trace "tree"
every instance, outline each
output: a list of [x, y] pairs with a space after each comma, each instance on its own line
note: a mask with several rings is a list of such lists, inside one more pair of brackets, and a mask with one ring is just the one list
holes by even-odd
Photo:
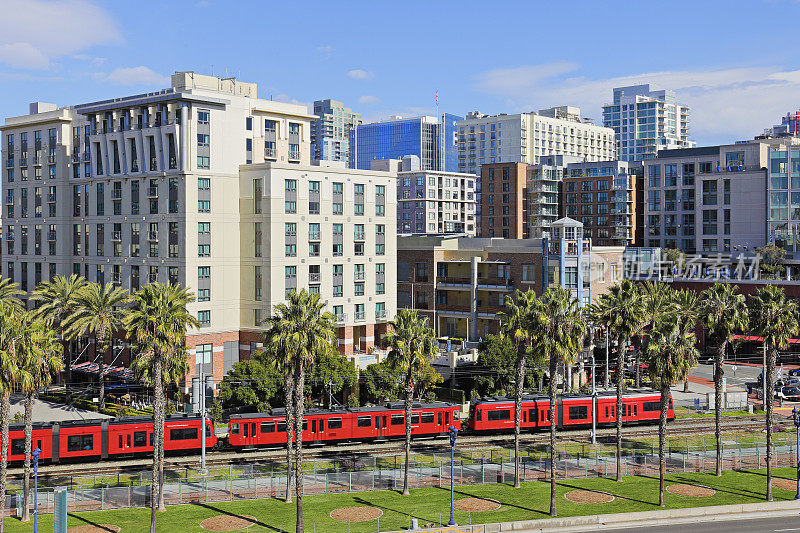
[[17, 359], [20, 372], [26, 376], [21, 382], [20, 390], [24, 395], [24, 438], [25, 454], [24, 465], [22, 521], [27, 522], [30, 518], [29, 504], [32, 444], [32, 415], [33, 401], [38, 392], [46, 388], [61, 369], [63, 365], [62, 354], [63, 347], [54, 332], [47, 323], [39, 319], [32, 318], [31, 314], [26, 312], [22, 317], [22, 328], [26, 332], [17, 345]]
[[580, 350], [586, 333], [586, 328], [578, 300], [572, 296], [569, 290], [561, 287], [549, 287], [542, 296], [532, 302], [529, 325], [533, 342], [532, 350], [539, 353], [549, 364], [550, 375], [549, 384], [550, 453], [550, 479], [551, 485], [550, 516], [557, 516], [555, 470], [555, 456], [557, 416], [556, 385], [556, 376], [558, 365], [571, 357], [576, 351]]
[[[514, 389], [513, 385], [517, 352], [512, 340], [504, 336], [490, 334], [483, 338], [478, 347], [479, 354], [475, 368], [474, 389], [481, 396], [493, 395], [502, 396], [509, 396], [513, 394]], [[537, 382], [537, 378], [542, 375], [541, 362], [536, 358], [537, 354], [529, 351], [526, 357], [526, 387], [532, 387]]]
[[665, 248], [661, 250], [661, 256], [662, 262], [670, 268], [670, 273], [671, 275], [676, 268], [678, 273], [682, 272], [685, 262], [685, 253], [677, 249]]
[[642, 348], [649, 375], [654, 387], [660, 391], [659, 448], [660, 470], [660, 483], [659, 504], [665, 507], [665, 496], [664, 491], [666, 426], [670, 395], [670, 387], [687, 376], [692, 368], [696, 365], [699, 354], [696, 347], [696, 340], [693, 330], [697, 319], [692, 309], [687, 309], [680, 303], [686, 299], [677, 291], [670, 291], [673, 305], [657, 316], [644, 336]]
[[722, 471], [721, 414], [723, 389], [722, 391], [723, 363], [727, 347], [733, 340], [736, 333], [745, 331], [748, 325], [748, 311], [744, 295], [737, 294], [738, 286], [725, 283], [717, 283], [702, 292], [702, 303], [699, 314], [708, 336], [716, 343], [714, 381], [715, 385], [715, 429], [716, 451], [716, 475], [721, 477]]
[[[124, 320], [124, 326], [139, 353], [135, 367], [138, 374], [152, 382], [154, 390], [154, 426], [153, 430], [154, 444], [151, 490], [151, 533], [155, 532], [156, 510], [164, 511], [163, 488], [164, 432], [165, 409], [164, 402], [164, 382], [176, 374], [180, 364], [185, 364], [186, 357], [185, 338], [188, 328], [200, 328], [200, 322], [188, 312], [187, 305], [194, 301], [194, 296], [188, 289], [170, 284], [151, 283], [138, 291], [131, 297], [131, 308]], [[205, 439], [206, 428], [201, 431]]]
[[95, 357], [99, 356], [99, 401], [102, 408], [104, 404], [105, 394], [105, 355], [111, 344], [114, 334], [121, 330], [127, 311], [126, 305], [130, 300], [130, 296], [127, 291], [110, 283], [102, 285], [95, 283], [89, 283], [84, 285], [75, 297], [75, 309], [66, 319], [69, 324], [66, 335], [93, 335], [95, 340]]
[[635, 285], [630, 280], [624, 280], [608, 288], [608, 292], [599, 296], [597, 303], [592, 306], [590, 310], [593, 322], [604, 326], [609, 331], [609, 335], [616, 340], [617, 363], [616, 374], [616, 463], [616, 481], [622, 481], [621, 462], [621, 450], [622, 438], [621, 434], [623, 409], [622, 398], [622, 388], [624, 377], [624, 357], [627, 344], [633, 336], [638, 334], [644, 324], [645, 318], [645, 310], [643, 298]]
[[766, 347], [768, 356], [767, 361], [765, 390], [766, 428], [767, 500], [772, 501], [772, 472], [771, 468], [772, 452], [774, 372], [778, 350], [784, 349], [788, 346], [790, 338], [798, 333], [797, 305], [794, 300], [787, 299], [783, 289], [774, 285], [766, 285], [750, 298], [750, 327], [756, 335], [762, 337]]
[[[644, 321], [642, 329], [640, 329], [639, 334], [640, 340], [643, 336], [646, 328], [652, 327], [656, 319], [670, 307], [673, 305], [673, 294], [668, 286], [662, 282], [654, 281], [648, 281], [639, 286], [642, 296], [644, 304]], [[641, 368], [637, 349], [635, 373], [635, 385], [638, 389], [641, 385]]]
[[426, 368], [430, 366], [432, 358], [437, 353], [437, 347], [433, 330], [429, 327], [427, 317], [421, 317], [415, 310], [399, 309], [394, 320], [389, 322], [391, 330], [385, 338], [385, 343], [391, 348], [387, 358], [390, 364], [405, 376], [404, 391], [405, 413], [405, 459], [404, 470], [403, 495], [410, 495], [408, 479], [410, 455], [411, 431], [411, 412], [412, 400], [416, 381]]
[[25, 292], [19, 289], [19, 285], [8, 278], [0, 277], [0, 303], [16, 309], [22, 309], [23, 306], [20, 298], [26, 294]]
[[[5, 504], [7, 473], [7, 455], [9, 447], [9, 397], [15, 387], [28, 387], [29, 376], [20, 371], [17, 355], [17, 347], [25, 333], [20, 318], [21, 308], [14, 302], [4, 301], [0, 296], [0, 509], [5, 509]], [[3, 513], [0, 513], [0, 533], [3, 531]], [[0, 286], [5, 285], [5, 279], [0, 279]]]
[[760, 257], [760, 272], [763, 277], [767, 279], [779, 279], [785, 270], [785, 265], [783, 264], [786, 254], [786, 250], [782, 247], [778, 246], [773, 242], [762, 247], [758, 247], [754, 250]]
[[77, 297], [86, 284], [85, 279], [73, 274], [69, 277], [57, 276], [50, 280], [42, 281], [33, 292], [31, 300], [38, 304], [34, 312], [35, 316], [46, 321], [49, 326], [55, 328], [62, 342], [65, 366], [67, 371], [67, 383], [71, 382], [71, 362], [69, 346], [72, 339], [67, 337], [68, 325], [67, 319], [76, 309]]
[[365, 369], [361, 371], [359, 381], [360, 403], [370, 403], [379, 404], [389, 400], [395, 400], [400, 397], [401, 389], [401, 385], [403, 381], [402, 376], [399, 371], [384, 359], [379, 363], [375, 363], [368, 365]]
[[271, 408], [284, 379], [284, 375], [268, 361], [264, 361], [264, 356], [257, 351], [250, 360], [243, 360], [235, 363], [231, 369], [223, 378], [219, 386], [219, 393], [217, 399], [220, 403], [222, 408], [247, 412], [266, 412]]
[[303, 289], [299, 292], [292, 292], [288, 297], [288, 303], [278, 304], [270, 323], [276, 330], [277, 337], [272, 342], [285, 349], [290, 356], [294, 374], [294, 395], [295, 491], [297, 522], [296, 529], [297, 533], [303, 533], [304, 529], [302, 501], [303, 497], [302, 485], [303, 481], [302, 432], [304, 405], [305, 374], [319, 354], [335, 352], [335, 348], [333, 343], [336, 338], [333, 314], [324, 310], [325, 304], [321, 302], [319, 294], [310, 294]]
[[[325, 405], [329, 408], [333, 407], [330, 403], [330, 394], [335, 395], [342, 393], [345, 389], [353, 387], [357, 380], [357, 373], [354, 363], [337, 353], [324, 352], [317, 355], [307, 374], [305, 382], [305, 397], [319, 399], [319, 405]], [[344, 403], [344, 397], [341, 402]]]
[[531, 323], [533, 310], [538, 303], [537, 298], [533, 290], [529, 289], [527, 292], [517, 291], [513, 298], [507, 294], [505, 298], [505, 309], [497, 314], [500, 321], [501, 335], [514, 343], [516, 350], [516, 357], [514, 378], [515, 384], [515, 405], [514, 446], [515, 451], [514, 474], [514, 488], [521, 487], [519, 463], [519, 441], [521, 422], [521, 410], [522, 396], [524, 385], [526, 357], [531, 343], [532, 329]]

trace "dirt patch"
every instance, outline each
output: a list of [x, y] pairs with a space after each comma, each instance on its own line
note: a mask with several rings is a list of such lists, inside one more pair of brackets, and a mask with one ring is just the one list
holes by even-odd
[[594, 504], [603, 503], [609, 503], [616, 498], [612, 495], [604, 492], [585, 490], [573, 490], [563, 495], [566, 499], [574, 503], [590, 503]]
[[251, 516], [240, 516], [218, 515], [213, 517], [206, 519], [201, 522], [201, 526], [204, 530], [219, 532], [225, 532], [238, 531], [247, 528], [256, 523], [256, 519]]
[[710, 497], [714, 495], [716, 491], [710, 488], [702, 486], [686, 484], [675, 484], [667, 486], [667, 491], [675, 495], [691, 497]]
[[82, 525], [73, 527], [68, 529], [66, 533], [118, 533], [122, 530], [119, 526], [107, 524], [100, 524], [96, 525], [92, 524], [84, 524]]
[[790, 491], [796, 491], [797, 487], [797, 483], [796, 480], [793, 480], [781, 478], [772, 478], [772, 485], [777, 488]]
[[501, 507], [501, 504], [495, 500], [471, 497], [467, 497], [454, 501], [454, 507], [462, 511], [471, 512], [481, 512], [497, 510]]
[[345, 507], [333, 510], [330, 514], [331, 518], [344, 522], [360, 522], [374, 520], [382, 516], [384, 512], [380, 509], [375, 507], [365, 506], [353, 506], [351, 507]]

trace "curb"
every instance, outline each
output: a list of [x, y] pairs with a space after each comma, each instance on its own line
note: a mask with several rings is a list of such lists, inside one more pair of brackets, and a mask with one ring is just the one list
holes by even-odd
[[[421, 533], [498, 533], [505, 532], [528, 533], [561, 533], [583, 531], [598, 531], [610, 528], [642, 528], [665, 525], [743, 519], [773, 518], [780, 516], [797, 516], [800, 512], [800, 500], [788, 500], [790, 501], [738, 504], [637, 512], [582, 516], [578, 517], [554, 518], [497, 523], [489, 523], [482, 525], [431, 528], [415, 530]], [[405, 533], [403, 530], [395, 533]]]

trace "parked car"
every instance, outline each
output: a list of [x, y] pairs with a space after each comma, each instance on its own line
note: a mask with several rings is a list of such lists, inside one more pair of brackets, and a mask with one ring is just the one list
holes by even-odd
[[789, 370], [788, 375], [791, 376], [796, 376], [800, 377], [800, 368], [795, 369]]
[[796, 402], [800, 401], [800, 389], [797, 387], [783, 387], [778, 394], [780, 398], [781, 396], [784, 400], [792, 402]]

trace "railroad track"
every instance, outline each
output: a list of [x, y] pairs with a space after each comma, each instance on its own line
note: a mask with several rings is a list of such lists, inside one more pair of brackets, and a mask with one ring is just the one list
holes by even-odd
[[[353, 458], [366, 456], [377, 457], [396, 455], [404, 451], [404, 442], [400, 441], [353, 443], [332, 446], [317, 446], [310, 444], [304, 448], [304, 456], [307, 460], [340, 457]], [[147, 457], [120, 461], [86, 464], [71, 464], [43, 465], [39, 467], [40, 476], [55, 477], [125, 473], [149, 470], [153, 460]], [[222, 450], [208, 450], [206, 463], [208, 467], [235, 464], [255, 463], [262, 461], [285, 459], [285, 447], [242, 451]], [[669, 437], [687, 436], [705, 433], [714, 428], [714, 418], [676, 419], [668, 424]], [[513, 434], [493, 435], [466, 435], [459, 437], [459, 447], [487, 448], [513, 442]], [[764, 429], [764, 416], [747, 415], [723, 418], [723, 427], [726, 432]], [[414, 440], [411, 447], [415, 453], [430, 453], [449, 450], [449, 440], [445, 437]], [[166, 469], [187, 470], [199, 470], [199, 455], [166, 457], [165, 463]], [[657, 425], [623, 427], [622, 432], [625, 438], [657, 436]], [[558, 441], [586, 442], [591, 436], [587, 427], [577, 430], [560, 430], [557, 436]], [[537, 433], [523, 433], [519, 441], [527, 445], [545, 444], [549, 442], [549, 432], [545, 430]], [[612, 437], [617, 434], [614, 427], [597, 428], [597, 438]], [[22, 468], [12, 468], [8, 473], [11, 478], [22, 477]]]

